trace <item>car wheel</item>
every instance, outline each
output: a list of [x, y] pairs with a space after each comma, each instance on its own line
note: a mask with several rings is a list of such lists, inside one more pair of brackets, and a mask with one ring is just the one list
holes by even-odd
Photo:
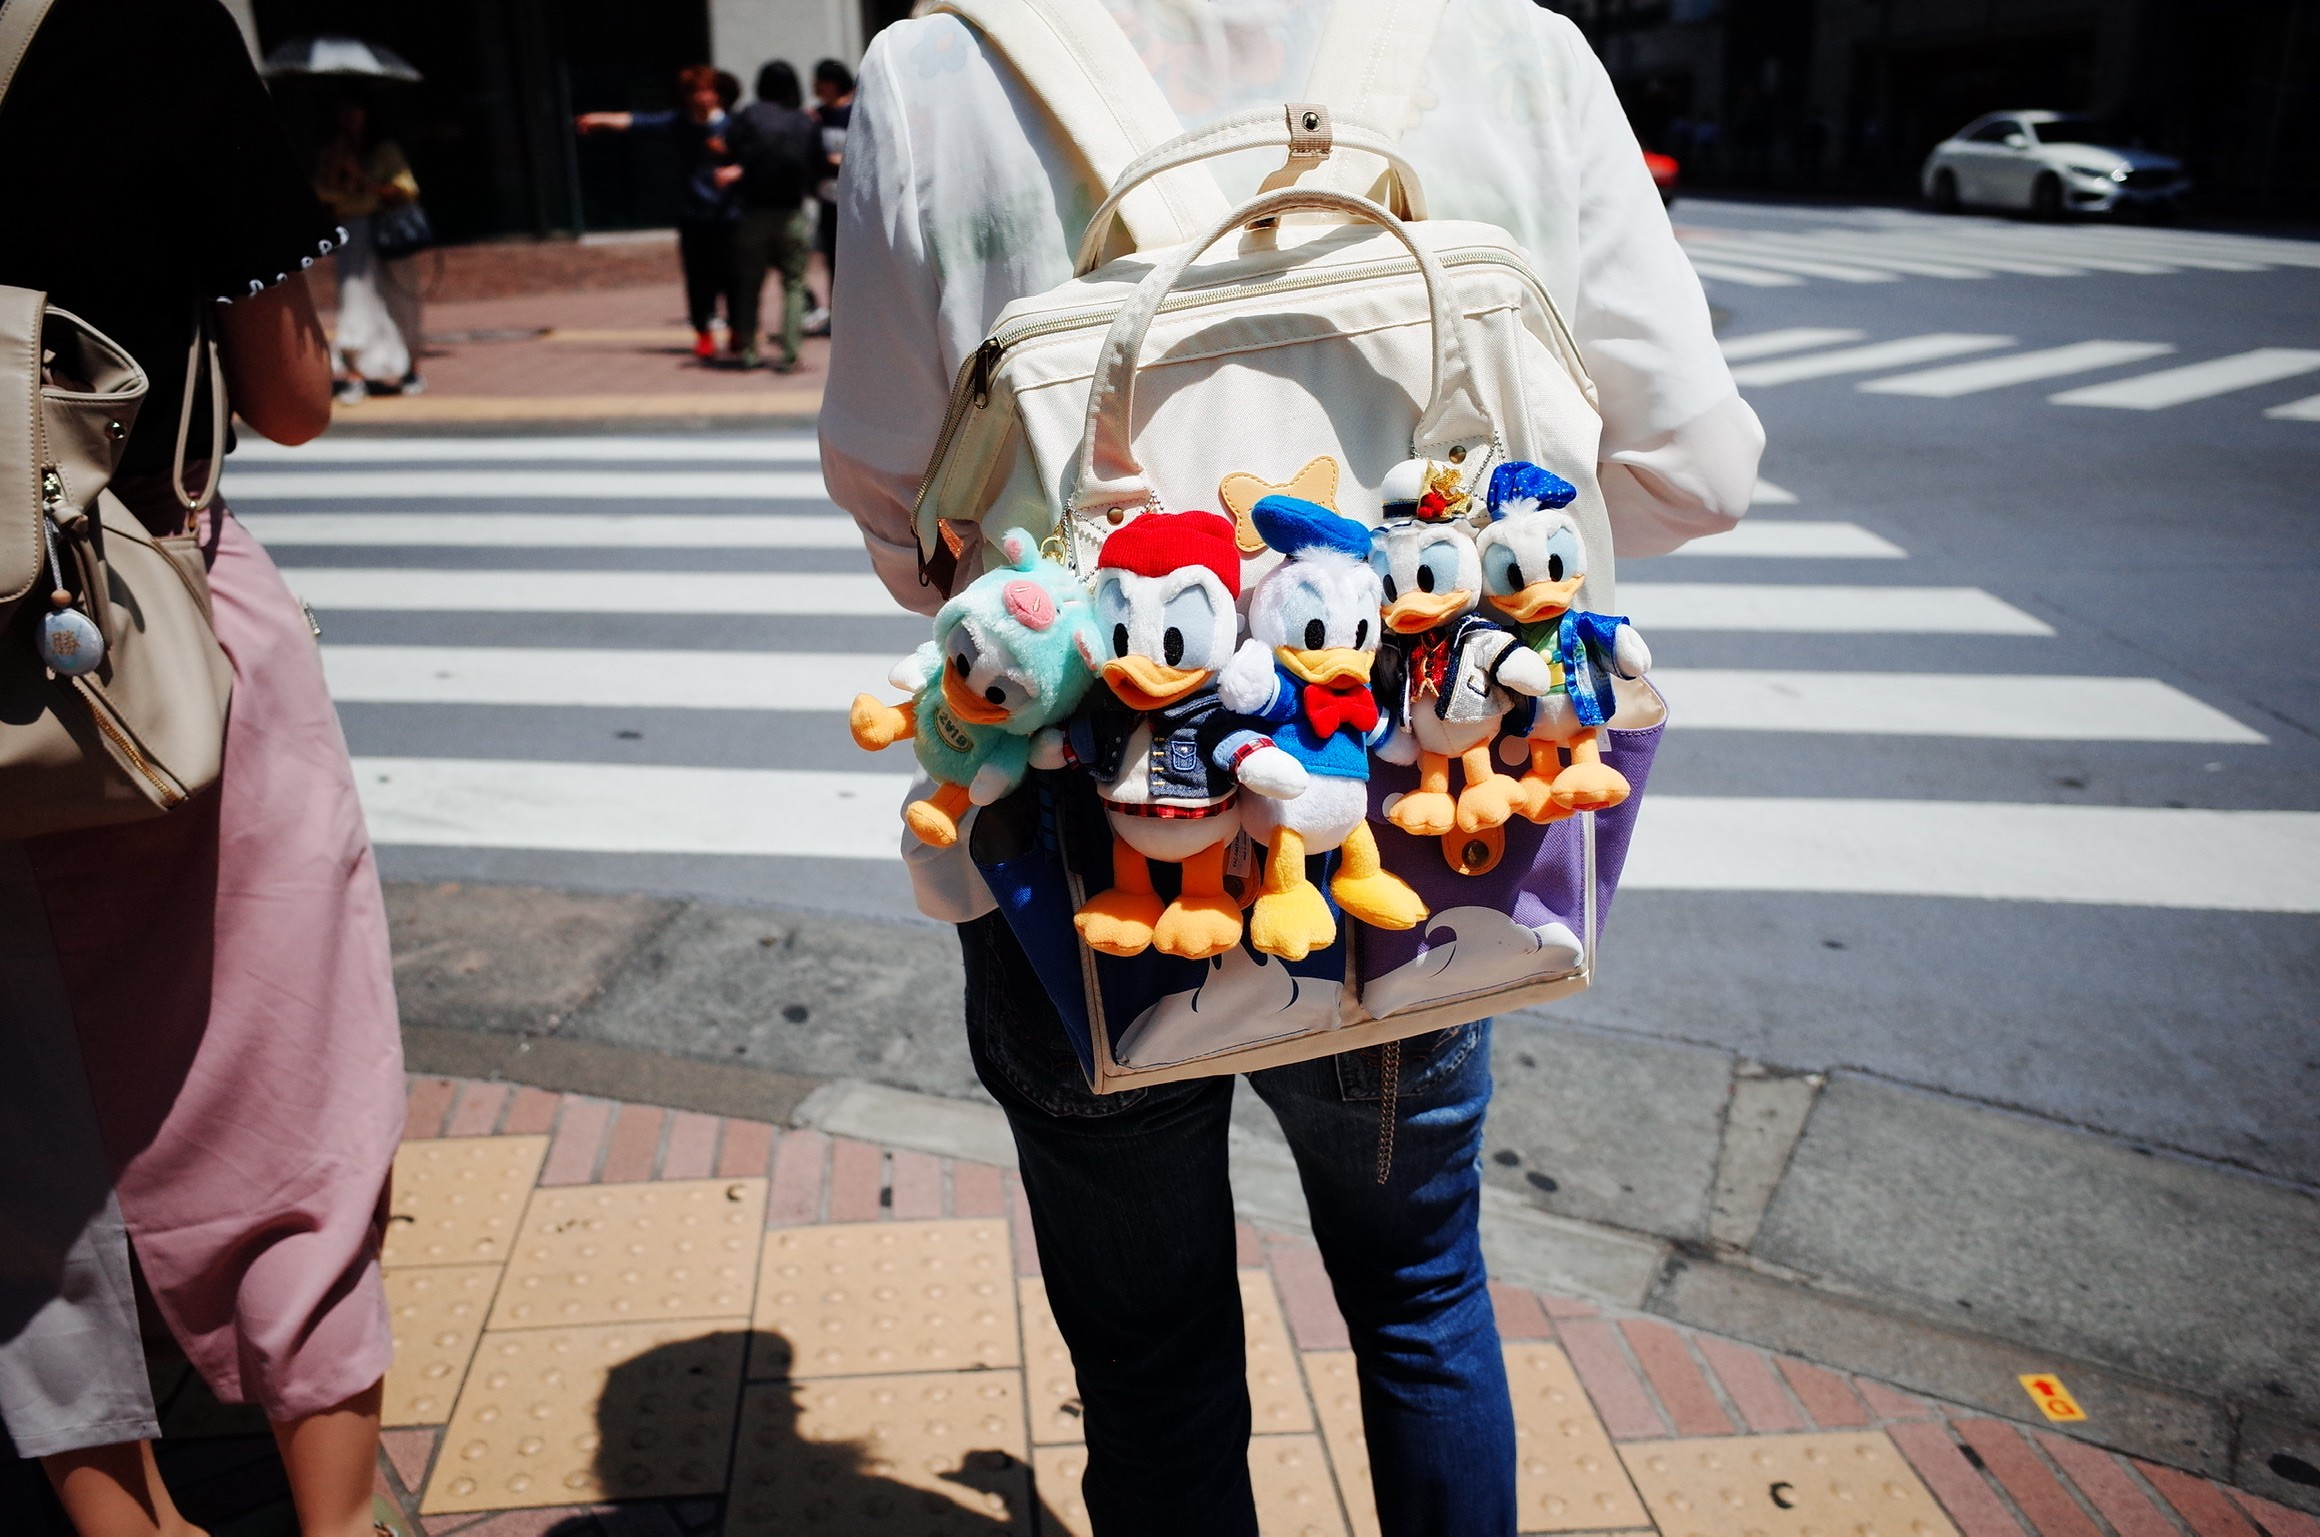
[[2042, 220], [2054, 220], [2061, 216], [2063, 208], [2063, 188], [2058, 176], [2051, 172], [2040, 173], [2033, 186], [2030, 208], [2033, 217]]
[[1932, 208], [1939, 213], [1956, 213], [1960, 205], [1957, 179], [1954, 171], [1945, 168], [1937, 171], [1933, 181], [1930, 199]]

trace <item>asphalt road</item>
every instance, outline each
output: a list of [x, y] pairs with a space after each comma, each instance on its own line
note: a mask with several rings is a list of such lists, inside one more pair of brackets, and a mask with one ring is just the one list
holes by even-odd
[[[2320, 466], [2320, 246], [2187, 233], [1684, 200], [1674, 210], [1771, 441], [1760, 500], [1742, 537], [1621, 570], [1622, 602], [1649, 636], [1675, 713], [1593, 991], [1559, 1009], [1576, 1023], [1728, 1048], [1789, 1069], [1855, 1068], [2297, 1181], [2320, 1185], [2320, 763], [2312, 472]], [[867, 565], [818, 491], [809, 439], [755, 431], [700, 443], [556, 442], [328, 440], [317, 450], [238, 457], [225, 489], [316, 608], [387, 874], [685, 894], [892, 917], [910, 913], [889, 830], [901, 763], [863, 759], [843, 734], [842, 701], [924, 633], [863, 599]]]

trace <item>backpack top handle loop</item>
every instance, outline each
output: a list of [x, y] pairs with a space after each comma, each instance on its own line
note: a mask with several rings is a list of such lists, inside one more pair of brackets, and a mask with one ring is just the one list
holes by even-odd
[[1090, 383], [1088, 408], [1069, 511], [1082, 516], [1118, 509], [1158, 507], [1158, 499], [1135, 456], [1131, 441], [1134, 378], [1146, 334], [1162, 302], [1200, 256], [1239, 227], [1297, 212], [1334, 212], [1382, 226], [1411, 252], [1425, 286], [1430, 307], [1433, 362], [1430, 398], [1413, 434], [1413, 453], [1424, 456], [1453, 444], [1497, 440], [1496, 428], [1482, 407], [1461, 333], [1459, 303], [1437, 259], [1400, 218], [1378, 204], [1348, 193], [1300, 187], [1262, 195], [1235, 209], [1203, 235], [1170, 251], [1119, 309], [1103, 341]]
[[[1084, 275], [1102, 264], [1120, 206], [1147, 180], [1182, 166], [1244, 150], [1271, 147], [1287, 147], [1295, 157], [1311, 143], [1295, 119], [1295, 103], [1288, 108], [1268, 107], [1253, 109], [1182, 134], [1152, 148], [1124, 168], [1089, 221], [1078, 246], [1074, 275]], [[1426, 203], [1415, 167], [1402, 154], [1392, 138], [1338, 114], [1327, 126], [1327, 145], [1315, 159], [1324, 158], [1338, 149], [1363, 150], [1386, 161], [1390, 169], [1390, 189], [1397, 212], [1407, 219], [1426, 219]]]

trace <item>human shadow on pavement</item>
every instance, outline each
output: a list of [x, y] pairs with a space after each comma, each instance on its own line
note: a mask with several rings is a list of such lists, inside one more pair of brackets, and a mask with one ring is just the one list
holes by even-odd
[[[655, 1347], [612, 1368], [598, 1409], [595, 1472], [605, 1500], [687, 1501], [709, 1492], [731, 1446], [720, 1531], [733, 1537], [1038, 1537], [1070, 1530], [1059, 1517], [1039, 1506], [1030, 1463], [1001, 1445], [976, 1445], [987, 1425], [992, 1441], [1021, 1442], [1021, 1380], [1006, 1398], [979, 1404], [984, 1387], [1014, 1373], [960, 1372], [875, 1384], [855, 1380], [743, 1382], [753, 1340], [759, 1367], [793, 1358], [789, 1343], [778, 1334], [721, 1330]], [[867, 1415], [885, 1432], [884, 1444], [812, 1434], [810, 1396], [818, 1390], [841, 1397], [857, 1423]], [[605, 1529], [592, 1514], [577, 1514], [549, 1529], [543, 1537], [598, 1537]]]

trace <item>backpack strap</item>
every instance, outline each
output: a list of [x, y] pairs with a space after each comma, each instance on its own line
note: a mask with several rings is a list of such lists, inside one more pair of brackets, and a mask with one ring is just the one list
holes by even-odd
[[[1305, 93], [1307, 100], [1326, 104], [1333, 113], [1369, 128], [1390, 141], [1398, 139], [1417, 114], [1417, 100], [1448, 0], [1336, 0], [1315, 54]], [[1389, 189], [1383, 181], [1389, 169], [1376, 154], [1350, 146], [1335, 153], [1298, 181], [1300, 185], [1349, 192], [1383, 202]]]
[[[950, 12], [970, 23], [1001, 54], [1055, 118], [1097, 189], [1109, 188], [1124, 169], [1150, 149], [1179, 135], [1183, 126], [1120, 27], [1097, 0], [931, 0], [919, 13]], [[1210, 226], [1230, 207], [1206, 167], [1179, 167], [1138, 187], [1120, 206], [1120, 217], [1136, 250], [1180, 244]]]

